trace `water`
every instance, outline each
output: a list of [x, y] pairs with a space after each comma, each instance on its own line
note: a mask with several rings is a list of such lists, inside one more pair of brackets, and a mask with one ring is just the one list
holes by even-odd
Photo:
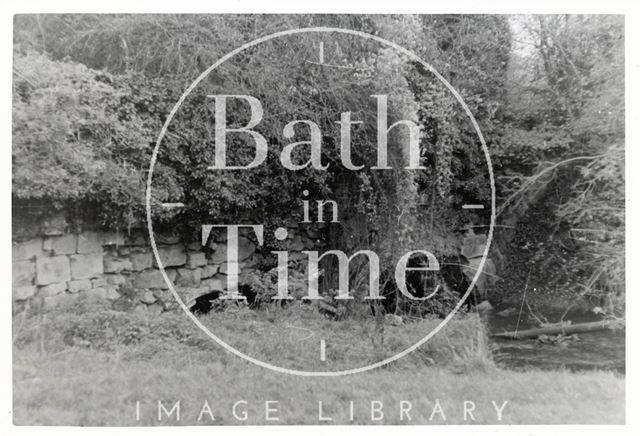
[[[535, 339], [531, 340], [515, 340], [492, 338], [494, 360], [502, 366], [512, 369], [525, 370], [529, 368], [546, 369], [554, 369], [565, 368], [573, 371], [594, 369], [613, 370], [621, 373], [625, 373], [625, 329], [619, 329], [578, 334], [578, 340], [559, 344], [545, 344]], [[494, 312], [485, 317], [489, 327], [490, 333], [498, 333], [506, 331], [514, 331], [518, 322], [518, 314], [506, 317], [500, 317]], [[575, 324], [581, 322], [596, 321], [600, 319], [590, 313], [571, 313], [565, 316], [565, 321], [570, 320]], [[537, 327], [524, 313], [517, 329], [521, 330]], [[550, 322], [558, 322], [563, 313], [559, 312], [544, 314]]]

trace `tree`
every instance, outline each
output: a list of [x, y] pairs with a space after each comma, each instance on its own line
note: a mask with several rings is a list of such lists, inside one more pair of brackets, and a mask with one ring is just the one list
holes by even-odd
[[510, 88], [511, 114], [508, 120], [511, 128], [506, 131], [498, 155], [505, 174], [502, 190], [505, 199], [499, 212], [505, 215], [524, 217], [527, 210], [543, 201], [552, 211], [547, 220], [550, 229], [557, 239], [576, 245], [578, 253], [561, 267], [573, 273], [573, 287], [577, 281], [582, 294], [605, 298], [620, 308], [624, 303], [624, 30], [622, 17], [616, 16], [539, 16], [516, 20], [518, 36], [531, 44], [515, 55], [512, 65], [512, 82]]

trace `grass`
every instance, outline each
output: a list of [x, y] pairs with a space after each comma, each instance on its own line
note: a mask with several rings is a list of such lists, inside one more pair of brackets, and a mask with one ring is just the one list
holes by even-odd
[[[14, 318], [14, 423], [20, 425], [193, 425], [212, 423], [208, 414], [197, 420], [206, 400], [218, 424], [319, 424], [318, 401], [323, 403], [323, 416], [330, 416], [335, 424], [462, 424], [551, 424], [624, 423], [624, 377], [609, 372], [507, 371], [492, 364], [481, 323], [474, 317], [455, 319], [422, 348], [399, 361], [379, 369], [355, 375], [329, 378], [304, 378], [276, 373], [246, 362], [220, 348], [196, 329], [182, 314], [168, 314], [154, 318], [87, 305], [62, 312], [22, 317]], [[204, 317], [202, 321], [223, 338], [253, 356], [267, 358], [270, 362], [310, 370], [323, 370], [357, 366], [405, 346], [436, 324], [437, 320], [416, 321], [399, 327], [385, 327], [385, 341], [372, 345], [371, 325], [349, 321], [333, 322], [313, 311], [291, 310], [257, 313], [244, 310], [234, 313], [219, 313]], [[181, 422], [176, 422], [174, 416], [157, 421], [158, 400], [169, 409], [180, 399]], [[371, 402], [381, 401], [384, 419], [372, 422]], [[247, 421], [236, 420], [232, 412], [233, 403], [244, 399], [237, 411], [247, 410]], [[327, 338], [327, 362], [319, 361], [318, 338]], [[475, 404], [474, 421], [463, 413], [466, 400]], [[266, 406], [277, 409], [278, 422], [265, 420]], [[508, 401], [499, 422], [492, 400], [499, 406]], [[408, 407], [411, 402], [410, 421], [400, 413], [400, 407]], [[444, 415], [437, 413], [430, 419], [437, 400]], [[141, 415], [136, 419], [136, 403]], [[349, 410], [353, 401], [353, 420]]]

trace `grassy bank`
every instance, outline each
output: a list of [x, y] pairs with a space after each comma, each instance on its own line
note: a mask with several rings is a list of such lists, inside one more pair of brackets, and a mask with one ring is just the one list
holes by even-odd
[[[243, 361], [216, 346], [181, 315], [165, 315], [155, 318], [85, 306], [65, 312], [14, 318], [14, 423], [19, 424], [95, 425], [297, 424], [333, 423], [338, 424], [412, 424], [505, 423], [551, 424], [624, 423], [624, 377], [604, 372], [511, 372], [492, 365], [479, 319], [472, 317], [456, 319], [417, 352], [384, 368], [352, 376], [332, 378], [303, 378], [276, 373]], [[426, 320], [397, 327], [386, 326], [382, 343], [367, 345], [369, 329], [346, 322], [332, 322], [315, 312], [251, 313], [245, 310], [233, 313], [214, 314], [204, 319], [220, 336], [246, 352], [291, 367], [324, 370], [367, 362], [372, 348], [378, 347], [378, 354], [385, 354], [414, 340], [415, 335], [433, 326], [436, 320]], [[176, 413], [158, 422], [158, 400], [169, 410], [180, 400], [181, 421], [176, 423]], [[319, 361], [317, 343], [320, 336], [328, 339], [326, 362]], [[333, 421], [320, 421], [318, 402], [322, 402], [322, 417]], [[496, 409], [504, 406], [500, 421]]]

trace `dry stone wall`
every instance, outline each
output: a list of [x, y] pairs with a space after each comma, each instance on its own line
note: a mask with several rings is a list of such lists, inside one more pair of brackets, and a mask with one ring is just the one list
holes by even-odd
[[[12, 253], [13, 276], [12, 281], [14, 308], [21, 309], [28, 301], [31, 307], [49, 308], [70, 302], [82, 296], [93, 296], [115, 302], [126, 299], [133, 310], [160, 313], [175, 306], [175, 301], [169, 290], [156, 261], [144, 230], [135, 230], [129, 233], [106, 231], [85, 231], [77, 233], [67, 233], [63, 231], [46, 231], [41, 235], [26, 240], [13, 242]], [[227, 261], [226, 244], [223, 240], [210, 242], [209, 249], [205, 249], [198, 243], [185, 244], [175, 236], [158, 236], [156, 241], [160, 257], [166, 272], [184, 301], [193, 301], [196, 297], [212, 291], [223, 291], [226, 286]], [[310, 233], [303, 229], [290, 228], [288, 244], [292, 259], [300, 259], [300, 251], [318, 246], [317, 232]], [[239, 238], [239, 266], [242, 274], [251, 274], [258, 265], [261, 255], [256, 252], [256, 244], [246, 235]]]

